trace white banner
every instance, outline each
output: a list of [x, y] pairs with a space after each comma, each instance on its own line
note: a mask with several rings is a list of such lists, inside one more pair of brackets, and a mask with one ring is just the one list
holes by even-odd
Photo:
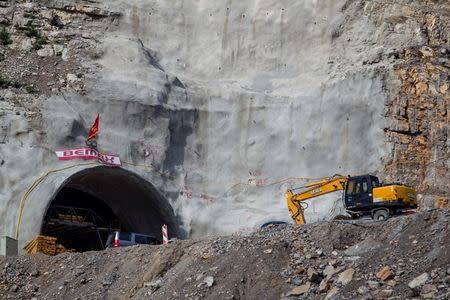
[[119, 156], [115, 155], [99, 153], [98, 151], [92, 148], [86, 147], [81, 148], [73, 149], [60, 150], [55, 152], [59, 159], [60, 160], [65, 160], [80, 159], [91, 160], [93, 159], [97, 160], [101, 163], [106, 165], [117, 166], [121, 166], [121, 164]]

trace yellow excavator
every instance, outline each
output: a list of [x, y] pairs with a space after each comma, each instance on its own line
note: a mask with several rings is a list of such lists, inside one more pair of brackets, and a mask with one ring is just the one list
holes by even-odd
[[[377, 176], [366, 175], [350, 177], [350, 176], [335, 175], [321, 180], [308, 183], [301, 187], [289, 190], [285, 194], [287, 201], [289, 211], [293, 219], [296, 224], [305, 224], [305, 220], [304, 211], [307, 207], [306, 200], [337, 191], [343, 191], [343, 198], [344, 206], [347, 211], [354, 219], [365, 215], [369, 215], [375, 220], [384, 220], [393, 215], [402, 214], [412, 209], [417, 208], [417, 199], [416, 192], [413, 188], [400, 184], [381, 185]], [[294, 191], [301, 190], [298, 192]]]

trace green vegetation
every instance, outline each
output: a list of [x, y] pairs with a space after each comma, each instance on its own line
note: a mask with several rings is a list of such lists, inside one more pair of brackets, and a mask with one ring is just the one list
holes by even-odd
[[0, 29], [0, 45], [7, 45], [12, 43], [12, 41], [10, 37], [10, 34], [7, 32], [5, 27], [3, 25]]
[[19, 88], [21, 87], [21, 84], [16, 81], [12, 80], [11, 79], [0, 76], [0, 88], [6, 88], [10, 87]]
[[33, 36], [35, 39], [35, 43], [34, 41], [32, 50], [37, 50], [41, 49], [43, 45], [48, 43], [48, 41], [46, 37], [41, 35], [41, 33], [32, 25], [28, 25], [25, 27], [20, 27], [17, 29], [24, 31], [24, 34], [28, 37], [32, 38]]
[[31, 94], [36, 92], [36, 91], [33, 85], [26, 85], [25, 88], [26, 92]]
[[48, 42], [47, 38], [42, 36], [38, 36], [35, 41], [33, 45], [33, 49], [36, 50], [38, 50], [42, 48], [43, 46], [44, 45], [48, 43]]
[[25, 35], [28, 37], [36, 37], [36, 38], [41, 36], [39, 32], [39, 31], [36, 30], [34, 26], [28, 26], [26, 27], [25, 28]]
[[26, 12], [22, 15], [26, 18], [35, 19], [36, 17], [36, 13], [32, 12]]

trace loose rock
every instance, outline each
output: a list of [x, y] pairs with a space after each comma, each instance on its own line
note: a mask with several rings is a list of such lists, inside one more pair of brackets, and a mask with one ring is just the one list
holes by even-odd
[[339, 276], [337, 280], [337, 282], [343, 284], [341, 285], [345, 285], [349, 283], [353, 278], [353, 277], [355, 270], [352, 268], [350, 268], [339, 274]]
[[415, 278], [411, 281], [408, 284], [408, 285], [411, 289], [415, 289], [423, 285], [427, 282], [429, 278], [429, 274], [428, 273], [424, 273], [419, 276]]
[[327, 294], [324, 299], [325, 300], [332, 299], [339, 291], [340, 290], [336, 287], [333, 287]]
[[308, 282], [306, 284], [296, 287], [289, 292], [287, 294], [288, 297], [293, 296], [299, 296], [303, 294], [308, 292], [310, 288], [311, 284], [312, 283]]
[[308, 268], [307, 274], [308, 278], [309, 281], [312, 282], [318, 282], [320, 279], [318, 272], [313, 268]]
[[383, 281], [389, 280], [389, 279], [393, 278], [394, 275], [391, 270], [389, 266], [384, 266], [375, 276]]
[[205, 284], [206, 282], [207, 287], [211, 287], [214, 283], [214, 279], [213, 276], [208, 276], [206, 277], [205, 277], [203, 281], [204, 281]]

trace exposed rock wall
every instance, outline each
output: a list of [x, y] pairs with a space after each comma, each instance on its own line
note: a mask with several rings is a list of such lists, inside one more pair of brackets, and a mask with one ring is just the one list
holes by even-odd
[[[0, 46], [2, 77], [7, 78], [1, 89], [0, 184], [0, 217], [3, 233], [9, 235], [14, 231], [18, 205], [27, 187], [41, 174], [49, 170], [72, 164], [57, 161], [52, 150], [83, 145], [88, 126], [98, 111], [101, 115], [100, 149], [120, 155], [126, 168], [154, 184], [171, 202], [188, 232], [195, 234], [234, 232], [249, 229], [270, 219], [289, 220], [283, 193], [287, 188], [301, 185], [305, 179], [340, 174], [374, 173], [389, 181], [405, 182], [416, 187], [426, 200], [449, 195], [449, 94], [448, 90], [449, 4], [445, 1], [238, 1], [110, 1], [47, 1], [0, 1], [0, 21], [10, 35], [11, 42]], [[342, 210], [338, 194], [311, 203], [306, 216], [309, 221], [325, 218]], [[68, 173], [49, 179], [56, 186]], [[23, 226], [36, 227], [37, 220]]]
[[411, 6], [403, 21], [399, 22], [394, 28], [400, 27], [405, 31], [408, 18], [416, 20], [417, 26], [416, 31], [423, 42], [414, 44], [398, 51], [398, 60], [392, 70], [393, 76], [387, 80], [387, 85], [393, 87], [386, 105], [389, 124], [385, 129], [387, 141], [391, 150], [386, 158], [385, 169], [388, 180], [393, 181], [401, 180], [417, 188], [421, 195], [421, 207], [434, 207], [436, 199], [450, 197], [450, 88], [450, 4], [445, 1], [426, 1], [420, 5]]
[[435, 199], [439, 197], [449, 197], [450, 183], [449, 115], [450, 104], [449, 83], [450, 73], [448, 61], [449, 54], [445, 48], [420, 48], [405, 51], [405, 62], [395, 66], [395, 73], [401, 81], [400, 92], [388, 107], [388, 112], [392, 119], [390, 126], [386, 128], [386, 136], [392, 147], [392, 155], [389, 159], [386, 166], [390, 179], [400, 178], [414, 186], [421, 192], [426, 195], [423, 201], [423, 205], [433, 206]]
[[[399, 0], [389, 2], [381, 1], [349, 1], [343, 8], [346, 13], [345, 21], [338, 26], [334, 35], [336, 48], [344, 50], [337, 53], [333, 60], [339, 62], [334, 70], [339, 72], [346, 71], [351, 66], [355, 69], [375, 69], [384, 74], [383, 83], [386, 92], [385, 111], [386, 125], [384, 129], [386, 141], [386, 154], [383, 160], [384, 169], [380, 175], [388, 182], [403, 182], [418, 189], [421, 207], [433, 207], [437, 198], [449, 198], [450, 176], [449, 166], [450, 162], [449, 122], [450, 96], [449, 87], [450, 47], [449, 23], [450, 5], [447, 1], [405, 1]], [[368, 20], [374, 27], [361, 25]], [[358, 24], [361, 30], [355, 35], [355, 28]]]

